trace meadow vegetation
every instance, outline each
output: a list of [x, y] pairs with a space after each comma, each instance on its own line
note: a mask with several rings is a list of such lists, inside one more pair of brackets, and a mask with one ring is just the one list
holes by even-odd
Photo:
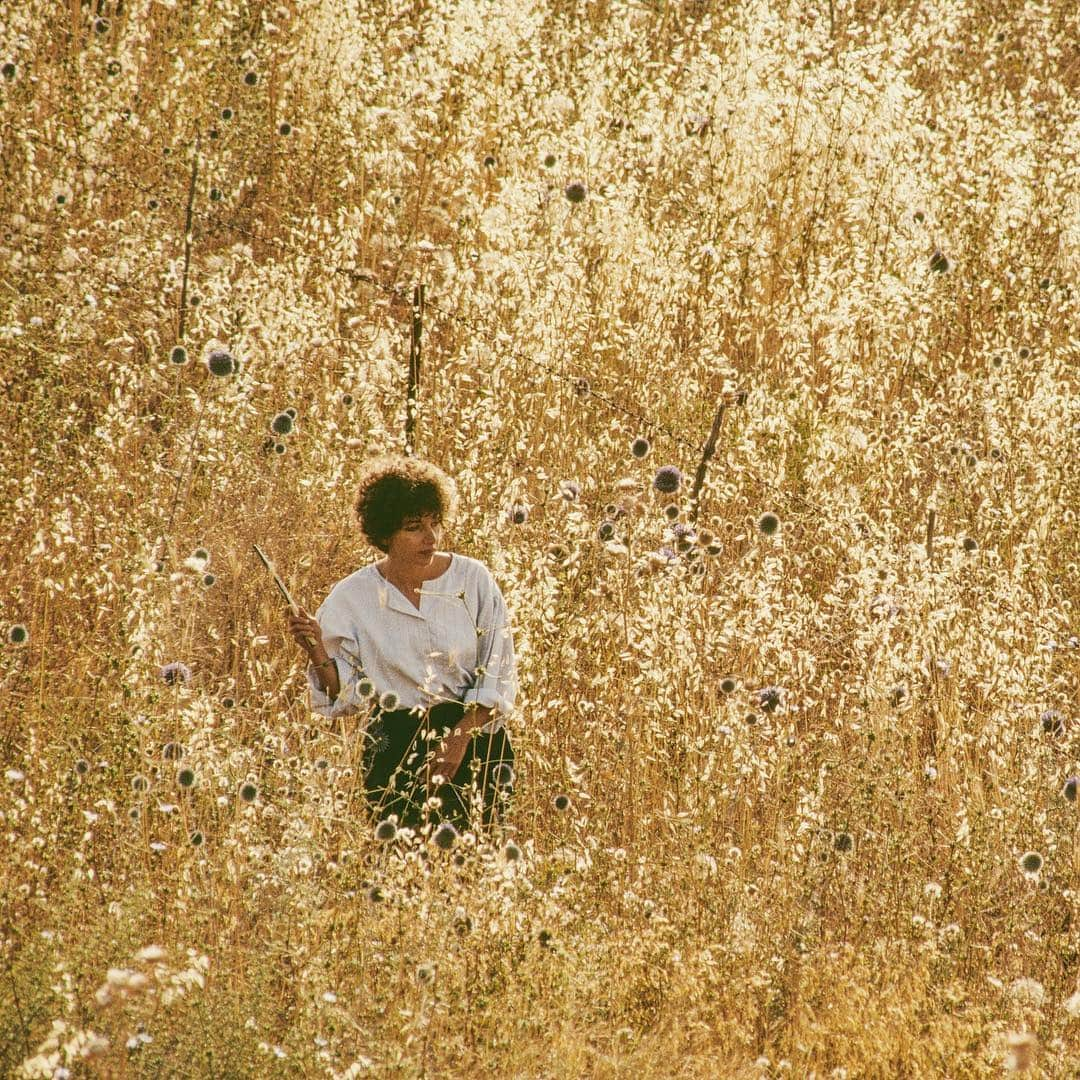
[[[750, 0], [745, 4], [539, 0], [23, 1], [0, 14], [0, 543], [0, 828], [0, 1069], [5, 1075], [711, 1077], [1075, 1075], [1080, 1046], [1078, 599], [1080, 472], [1080, 8], [1065, 0]], [[365, 455], [403, 448], [414, 288], [424, 286], [415, 449], [457, 477], [463, 501], [449, 544], [489, 563], [512, 609], [520, 663], [517, 797], [506, 830], [441, 849], [428, 837], [380, 842], [363, 808], [357, 725], [333, 726], [308, 712], [302, 659], [251, 544], [259, 543], [312, 611], [333, 582], [369, 559], [350, 513], [352, 476]], [[697, 499], [692, 485], [721, 403], [716, 445]]]

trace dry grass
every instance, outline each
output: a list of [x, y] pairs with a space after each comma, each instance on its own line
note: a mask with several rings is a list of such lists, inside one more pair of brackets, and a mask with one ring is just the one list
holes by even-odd
[[[746, 5], [525, 2], [31, 3], [0, 19], [0, 352], [3, 380], [0, 619], [29, 637], [1, 648], [0, 1069], [18, 1075], [631, 1076], [990, 1076], [1007, 1067], [1074, 1076], [1080, 1043], [1077, 804], [1063, 787], [1080, 770], [1078, 600], [1080, 18], [1073, 3], [756, 2]], [[510, 830], [524, 858], [507, 862], [499, 838], [471, 839], [449, 857], [426, 843], [379, 849], [357, 792], [358, 740], [308, 714], [299, 659], [250, 543], [263, 544], [307, 604], [368, 557], [349, 518], [351, 476], [365, 455], [402, 447], [411, 288], [426, 287], [418, 450], [457, 476], [464, 501], [452, 545], [491, 564], [514, 612], [524, 694], [514, 730], [522, 773]], [[692, 534], [690, 485], [719, 400], [729, 400]], [[215, 347], [230, 351], [240, 370], [219, 379], [202, 362]], [[289, 406], [298, 422], [277, 453], [268, 423]], [[651, 489], [661, 465], [683, 470], [677, 496]], [[167, 685], [159, 669], [175, 660], [193, 674]]]

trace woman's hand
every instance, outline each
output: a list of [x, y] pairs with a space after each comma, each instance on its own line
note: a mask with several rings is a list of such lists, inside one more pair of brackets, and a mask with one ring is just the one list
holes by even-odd
[[297, 614], [289, 616], [289, 630], [299, 646], [305, 651], [316, 671], [319, 684], [332, 700], [336, 700], [342, 689], [337, 668], [331, 659], [323, 642], [321, 629], [317, 621], [300, 607]]
[[491, 709], [480, 706], [469, 706], [464, 712], [457, 725], [445, 736], [429, 766], [429, 789], [434, 786], [432, 782], [435, 776], [441, 776], [445, 782], [451, 782], [462, 764], [470, 741], [476, 731], [491, 719]]
[[298, 614], [289, 614], [289, 630], [299, 646], [306, 652], [313, 662], [324, 661], [329, 658], [322, 641], [321, 629], [317, 621], [302, 608], [298, 608]]

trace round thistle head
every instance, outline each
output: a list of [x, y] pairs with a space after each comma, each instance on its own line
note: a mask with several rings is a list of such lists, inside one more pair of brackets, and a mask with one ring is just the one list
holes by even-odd
[[192, 551], [190, 558], [204, 567], [211, 561], [211, 553], [207, 547], [198, 547]]
[[550, 153], [544, 156], [543, 163], [544, 167], [549, 168], [549, 169], [554, 167], [556, 163], [556, 156]]
[[344, 392], [341, 396], [341, 404], [346, 407], [350, 407], [354, 402], [354, 398], [352, 394], [348, 392]]
[[571, 480], [566, 480], [560, 483], [560, 497], [567, 502], [574, 502], [580, 497], [581, 491], [581, 485], [577, 481]]
[[561, 813], [567, 811], [571, 805], [571, 800], [568, 794], [560, 793], [553, 798], [552, 804], [555, 810]]
[[492, 168], [496, 165], [496, 161], [495, 157], [490, 154], [484, 157], [483, 163], [485, 168]]
[[91, 765], [85, 758], [78, 758], [74, 764], [74, 769], [77, 775], [84, 776], [90, 772]]
[[1041, 871], [1044, 863], [1043, 857], [1039, 852], [1033, 851], [1028, 851], [1021, 856], [1019, 863], [1021, 870], [1026, 874], [1032, 875], [1037, 874]]
[[663, 512], [666, 519], [673, 522], [679, 518], [680, 514], [680, 507], [675, 503], [666, 505]]
[[282, 411], [275, 415], [270, 424], [270, 429], [273, 434], [280, 436], [288, 436], [293, 432], [294, 426], [294, 418], [286, 411]]
[[493, 771], [492, 777], [496, 786], [500, 788], [506, 788], [512, 786], [514, 778], [514, 774], [512, 766], [506, 762], [499, 762]]
[[567, 200], [573, 204], [580, 204], [585, 200], [587, 193], [586, 185], [580, 181], [574, 181], [567, 185], [564, 190], [564, 194]]
[[976, 540], [970, 537], [965, 537], [962, 542], [962, 547], [965, 552], [971, 554], [978, 550], [978, 544]]
[[285, 454], [287, 450], [286, 444], [277, 440], [273, 445], [273, 450], [275, 454], [280, 456]]
[[392, 712], [399, 708], [400, 700], [398, 695], [392, 691], [387, 691], [382, 694], [379, 699], [379, 708], [384, 712]]
[[522, 858], [522, 852], [520, 848], [514, 841], [510, 840], [503, 847], [502, 855], [506, 862], [511, 863], [519, 862]]
[[651, 449], [651, 445], [648, 439], [642, 436], [639, 436], [633, 439], [630, 449], [633, 457], [639, 459], [645, 458], [649, 453]]
[[204, 837], [202, 831], [195, 831], [190, 834], [189, 841], [192, 847], [201, 847], [204, 841]]
[[951, 267], [950, 261], [946, 255], [939, 250], [935, 250], [930, 260], [930, 270], [936, 273], [943, 274], [949, 271]]
[[372, 885], [367, 890], [365, 895], [368, 901], [373, 904], [382, 903], [385, 899], [385, 894], [383, 889], [377, 885]]
[[371, 680], [367, 678], [363, 678], [356, 683], [356, 694], [361, 698], [367, 699], [372, 697], [375, 692], [375, 687]]
[[220, 114], [222, 120], [227, 121], [232, 120], [235, 114], [233, 109], [229, 107], [223, 107]]
[[1017, 352], [1018, 358], [1022, 360], [1026, 360], [1030, 358], [1031, 354], [1031, 349], [1026, 346], [1021, 346]]
[[573, 386], [576, 396], [581, 397], [587, 396], [591, 391], [591, 385], [588, 379], [583, 377], [579, 377], [574, 380]]
[[1066, 800], [1070, 802], [1076, 802], [1078, 795], [1078, 789], [1080, 789], [1080, 776], [1075, 775], [1068, 778], [1064, 784], [1062, 793]]
[[921, 224], [925, 222], [925, 215], [924, 211], [920, 210], [916, 210], [913, 214], [913, 219], [917, 224]]
[[11, 81], [15, 79], [17, 73], [15, 64], [10, 61], [6, 61], [0, 69], [0, 72], [5, 80]]
[[29, 640], [29, 632], [27, 628], [24, 624], [14, 624], [9, 627], [7, 636], [9, 644], [18, 647], [25, 646]]
[[212, 376], [222, 378], [231, 376], [238, 371], [238, 363], [228, 351], [221, 349], [215, 349], [210, 352], [206, 358], [206, 367]]
[[757, 525], [758, 529], [763, 535], [771, 537], [777, 533], [780, 527], [780, 519], [774, 512], [765, 512], [759, 519]]
[[597, 530], [597, 536], [600, 541], [605, 542], [612, 540], [615, 535], [615, 526], [613, 522], [609, 521], [604, 521], [599, 526]]
[[200, 583], [203, 588], [210, 588], [216, 583], [216, 576], [212, 573], [204, 573], [200, 579]]
[[177, 774], [177, 782], [180, 787], [187, 789], [194, 787], [196, 780], [196, 775], [193, 769], [186, 767], [179, 770]]
[[173, 742], [167, 742], [162, 749], [162, 758], [167, 761], [177, 761], [183, 758], [185, 752], [184, 748], [181, 744]]
[[109, 76], [114, 77], [120, 74], [121, 66], [118, 60], [112, 59], [106, 64], [106, 72]]
[[181, 366], [187, 363], [188, 357], [187, 351], [185, 347], [181, 345], [175, 345], [170, 353], [170, 362], [175, 365]]
[[447, 851], [453, 848], [459, 838], [459, 834], [456, 828], [450, 822], [442, 822], [435, 831], [432, 836], [433, 843], [441, 850]]
[[435, 977], [435, 967], [431, 964], [419, 964], [416, 970], [416, 977], [418, 982], [425, 985], [433, 982]]
[[253, 71], [249, 71], [244, 74], [243, 81], [246, 86], [255, 86], [258, 81], [258, 74]]
[[102, 17], [98, 17], [94, 23], [94, 29], [97, 34], [102, 35], [106, 34], [109, 29], [109, 21]]
[[[210, 201], [215, 202], [221, 201], [223, 197], [222, 191], [218, 187], [214, 186], [210, 189], [209, 195]], [[196, 306], [193, 302], [193, 306]]]
[[235, 707], [235, 699], [230, 696], [226, 696], [221, 699], [221, 704], [224, 709], [229, 710]]
[[161, 666], [159, 673], [161, 678], [168, 685], [183, 685], [190, 682], [192, 675], [191, 669], [184, 662], [174, 661]]
[[154, 198], [150, 198], [147, 203], [147, 209], [151, 212], [157, 211], [160, 205], [158, 200]]
[[394, 840], [397, 834], [397, 827], [395, 822], [390, 819], [385, 819], [377, 824], [374, 831], [375, 839], [381, 843], [388, 843]]
[[132, 790], [137, 793], [144, 793], [149, 790], [150, 783], [147, 777], [141, 774], [137, 774], [132, 777], [130, 782]]
[[834, 835], [833, 846], [836, 851], [842, 853], [849, 853], [853, 848], [853, 838], [849, 833], [841, 832]]
[[721, 692], [727, 695], [734, 693], [737, 688], [737, 680], [733, 677], [729, 676], [722, 679], [719, 685]]
[[653, 487], [656, 492], [663, 494], [674, 494], [679, 490], [682, 482], [682, 474], [675, 465], [667, 465], [659, 468], [654, 475]]
[[528, 509], [524, 504], [516, 503], [511, 506], [508, 514], [510, 522], [515, 525], [522, 525], [527, 521], [528, 515]]
[[287, 122], [282, 122], [278, 128], [279, 135], [285, 137], [289, 136], [293, 130], [291, 124]]
[[258, 794], [258, 789], [256, 785], [250, 781], [242, 784], [239, 789], [239, 795], [242, 800], [247, 803], [254, 802]]

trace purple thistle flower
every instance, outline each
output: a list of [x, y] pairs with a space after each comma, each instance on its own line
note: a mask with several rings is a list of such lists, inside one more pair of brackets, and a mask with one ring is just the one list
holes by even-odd
[[780, 687], [774, 686], [767, 686], [755, 691], [753, 696], [758, 708], [767, 713], [774, 713], [781, 703], [782, 692]]
[[168, 685], [174, 685], [179, 683], [186, 684], [190, 682], [192, 675], [191, 669], [184, 662], [174, 661], [161, 666], [159, 673], [164, 682]]

